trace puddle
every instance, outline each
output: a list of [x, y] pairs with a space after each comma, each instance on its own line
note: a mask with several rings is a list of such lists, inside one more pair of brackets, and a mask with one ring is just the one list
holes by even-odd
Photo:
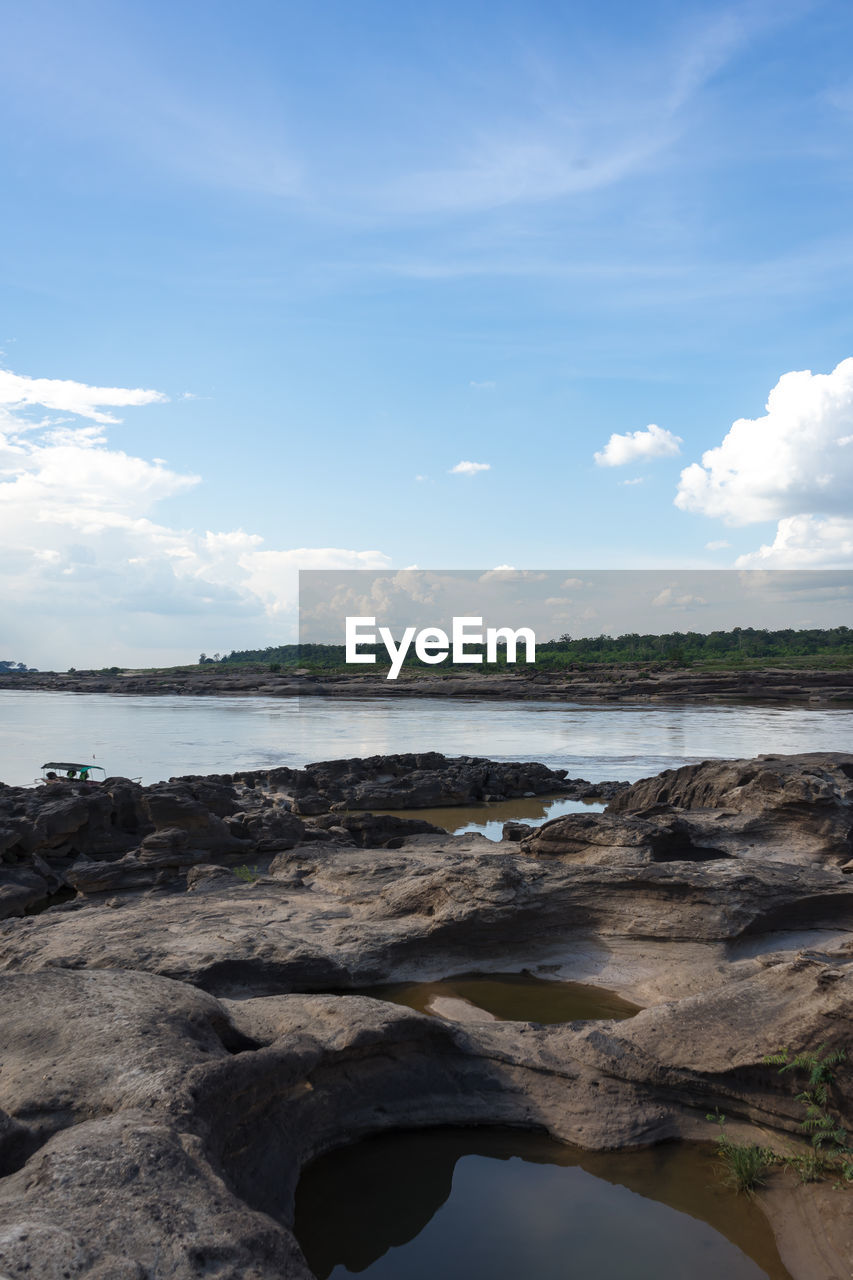
[[458, 1021], [508, 1020], [555, 1024], [587, 1019], [626, 1019], [640, 1011], [640, 1007], [627, 1001], [610, 991], [593, 985], [544, 979], [526, 972], [502, 974], [466, 974], [433, 982], [388, 984], [359, 990], [358, 994], [366, 995], [404, 1005], [418, 1011]]
[[570, 813], [604, 812], [605, 803], [550, 797], [531, 797], [488, 803], [427, 809], [370, 810], [375, 813], [407, 818], [419, 818], [444, 828], [452, 834], [479, 833], [494, 841], [501, 841], [503, 824], [508, 821], [521, 821], [533, 826], [540, 826], [551, 819]]
[[702, 1144], [669, 1144], [634, 1153], [587, 1153], [535, 1133], [487, 1128], [397, 1132], [374, 1137], [325, 1155], [305, 1168], [296, 1193], [295, 1233], [312, 1271], [321, 1280], [357, 1274], [376, 1280], [469, 1280], [482, 1276], [494, 1280], [565, 1280], [569, 1277], [620, 1280], [791, 1280], [779, 1257], [770, 1227], [754, 1201], [726, 1189], [717, 1178], [713, 1147]]

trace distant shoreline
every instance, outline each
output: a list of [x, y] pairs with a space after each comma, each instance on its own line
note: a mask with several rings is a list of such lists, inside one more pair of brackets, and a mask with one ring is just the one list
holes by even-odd
[[602, 704], [624, 703], [717, 704], [746, 701], [780, 705], [853, 705], [853, 670], [795, 670], [772, 666], [760, 670], [706, 671], [679, 669], [650, 673], [617, 667], [565, 674], [549, 672], [436, 675], [404, 672], [397, 681], [386, 680], [383, 675], [340, 673], [322, 674], [271, 672], [266, 668], [240, 669], [204, 666], [174, 670], [119, 673], [87, 672], [62, 673], [34, 672], [0, 675], [0, 692], [26, 690], [154, 696], [263, 696], [267, 697], [422, 698], [460, 697], [481, 700], [538, 701]]

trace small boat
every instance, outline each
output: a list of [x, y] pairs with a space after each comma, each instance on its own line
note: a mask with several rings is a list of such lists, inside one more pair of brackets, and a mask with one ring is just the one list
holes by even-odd
[[74, 780], [96, 784], [104, 782], [106, 775], [103, 767], [93, 763], [60, 762], [55, 761], [43, 764], [40, 782], [47, 783], [70, 780]]

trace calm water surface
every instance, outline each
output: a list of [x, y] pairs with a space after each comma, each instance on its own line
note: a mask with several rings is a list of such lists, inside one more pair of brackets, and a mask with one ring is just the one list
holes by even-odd
[[625, 1020], [640, 1011], [640, 1007], [603, 988], [576, 982], [558, 981], [524, 973], [465, 974], [436, 981], [386, 984], [360, 990], [358, 994], [391, 1001], [424, 1013], [458, 1018], [460, 1004], [467, 1008], [466, 1020], [477, 1020], [478, 1013], [485, 1012], [487, 1018], [496, 1020], [528, 1021], [546, 1025], [593, 1019]]
[[[504, 823], [511, 820], [520, 821], [534, 827], [569, 813], [603, 812], [605, 803], [539, 796], [535, 797], [521, 797], [505, 801], [433, 808], [416, 810], [418, 818], [444, 828], [452, 834], [478, 833], [493, 841], [501, 841]], [[413, 817], [412, 810], [378, 810], [374, 813], [403, 817]]]
[[636, 1153], [585, 1153], [541, 1135], [505, 1130], [440, 1130], [382, 1135], [323, 1156], [306, 1169], [297, 1188], [295, 1232], [312, 1270], [322, 1280], [340, 1280], [355, 1273], [377, 1280], [570, 1280], [791, 1280], [779, 1258], [768, 1223], [752, 1200], [723, 1188], [716, 1174], [714, 1156], [703, 1145], [671, 1144]]
[[397, 752], [437, 750], [449, 755], [484, 755], [503, 760], [537, 760], [593, 781], [611, 778], [634, 780], [690, 760], [816, 750], [849, 750], [853, 741], [853, 710], [828, 708], [581, 706], [544, 702], [493, 703], [447, 699], [377, 699], [158, 697], [4, 691], [0, 693], [0, 781], [22, 785], [32, 783], [45, 759], [97, 759], [108, 771], [152, 782], [179, 774], [220, 772], [279, 764], [300, 765], [316, 760]]

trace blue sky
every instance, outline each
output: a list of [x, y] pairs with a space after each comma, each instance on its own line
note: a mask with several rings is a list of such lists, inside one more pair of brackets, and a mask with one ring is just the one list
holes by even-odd
[[853, 553], [853, 373], [850, 326], [853, 181], [853, 11], [847, 4], [393, 3], [38, 3], [6, 6], [0, 55], [2, 284], [0, 335], [0, 532], [4, 655], [44, 666], [161, 662], [293, 638], [296, 567], [851, 567]]

